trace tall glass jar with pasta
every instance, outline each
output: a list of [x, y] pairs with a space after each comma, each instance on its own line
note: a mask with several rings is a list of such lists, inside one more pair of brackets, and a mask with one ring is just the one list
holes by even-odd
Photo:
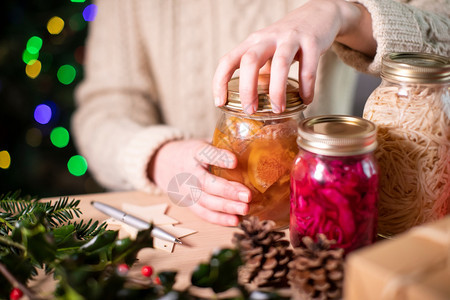
[[231, 181], [239, 182], [247, 186], [252, 191], [252, 199], [249, 205], [249, 211], [247, 216], [256, 216], [262, 220], [274, 220], [278, 228], [289, 225], [289, 197], [290, 171], [295, 157], [298, 151], [298, 147], [296, 142], [298, 122], [303, 119], [303, 110], [307, 107], [302, 103], [298, 92], [299, 86], [297, 81], [289, 78], [286, 84], [286, 111], [280, 114], [273, 114], [269, 97], [269, 75], [260, 75], [258, 79], [258, 97], [259, 101], [258, 110], [253, 115], [247, 115], [241, 104], [239, 92], [239, 77], [233, 78], [228, 85], [228, 100], [216, 125], [212, 143], [216, 147], [229, 150], [236, 155], [238, 163], [235, 169], [229, 169], [212, 166], [212, 173]]
[[450, 58], [422, 53], [390, 53], [383, 57], [381, 73], [382, 81], [369, 97], [365, 106], [363, 116], [378, 125], [378, 147], [376, 155], [380, 169], [379, 212], [378, 231], [381, 236], [391, 236], [402, 232], [414, 226], [440, 218], [449, 212], [450, 192]]

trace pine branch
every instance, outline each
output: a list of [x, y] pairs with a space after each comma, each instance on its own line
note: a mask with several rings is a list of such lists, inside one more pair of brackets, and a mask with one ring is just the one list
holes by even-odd
[[11, 219], [9, 218], [9, 214], [3, 215], [4, 214], [0, 214], [0, 222], [4, 224], [7, 228], [11, 230], [15, 228], [13, 227], [15, 226], [11, 225], [10, 221]]
[[[79, 223], [75, 222], [73, 224], [78, 238], [83, 239], [93, 237], [105, 231], [107, 224], [108, 223], [104, 222], [99, 225], [99, 224], [98, 220], [92, 223], [93, 219], [91, 219], [86, 223], [85, 224], [83, 219]], [[70, 221], [69, 224], [71, 224]]]
[[0, 209], [5, 210], [3, 211], [12, 215], [10, 216], [16, 216], [17, 220], [21, 216], [29, 212], [32, 208], [34, 203], [38, 203], [38, 198], [29, 196], [21, 196], [19, 190], [14, 192], [9, 192], [5, 194], [0, 195]]
[[75, 217], [80, 217], [82, 213], [78, 206], [81, 200], [76, 200], [74, 199], [69, 202], [68, 197], [63, 197], [65, 198], [61, 198], [53, 204], [50, 202], [46, 202], [45, 205], [46, 205], [45, 210], [47, 214], [47, 218], [50, 224], [55, 227], [59, 224], [63, 224], [71, 220]]
[[0, 236], [0, 244], [4, 244], [5, 245], [14, 247], [19, 249], [23, 251], [27, 250], [26, 249], [22, 244], [15, 242], [9, 238], [4, 236]]
[[[80, 217], [82, 213], [79, 207], [80, 200], [73, 199], [70, 202], [68, 197], [61, 198], [55, 202], [40, 202], [38, 198], [29, 196], [21, 196], [19, 191], [15, 192], [9, 192], [0, 196], [0, 210], [4, 211], [0, 213], [0, 217], [12, 224], [37, 209], [42, 210], [46, 213], [46, 218], [51, 227], [57, 227], [65, 224], [76, 217]], [[0, 234], [7, 235], [12, 226], [6, 229], [3, 225], [0, 229]]]

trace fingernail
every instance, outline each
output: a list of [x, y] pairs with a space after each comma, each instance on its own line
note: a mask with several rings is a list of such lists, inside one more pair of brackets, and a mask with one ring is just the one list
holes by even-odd
[[220, 106], [221, 104], [220, 98], [219, 97], [215, 97], [214, 102], [215, 100], [215, 106]]
[[237, 210], [238, 214], [242, 215], [246, 215], [248, 212], [248, 206], [246, 205], [242, 206], [237, 207]]
[[280, 110], [278, 105], [272, 105], [272, 111], [275, 113], [280, 113]]
[[253, 107], [253, 113], [257, 111], [258, 110], [258, 106], [256, 103]]
[[248, 203], [249, 201], [249, 194], [246, 192], [239, 192], [238, 195], [238, 197], [240, 201]]
[[254, 106], [249, 105], [243, 108], [244, 113], [247, 113], [245, 114], [250, 115], [254, 113], [255, 112], [254, 107]]
[[239, 220], [234, 218], [230, 218], [229, 220], [228, 218], [228, 222], [229, 226], [237, 226], [239, 222]]

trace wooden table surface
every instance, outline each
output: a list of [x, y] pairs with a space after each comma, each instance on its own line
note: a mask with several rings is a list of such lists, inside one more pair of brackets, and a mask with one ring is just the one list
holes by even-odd
[[[156, 196], [141, 192], [134, 191], [132, 192], [123, 192], [92, 194], [69, 196], [69, 200], [76, 199], [81, 200], [80, 207], [83, 214], [82, 219], [91, 219], [102, 221], [109, 218], [91, 206], [90, 202], [94, 200], [106, 203], [120, 209], [124, 203], [146, 206], [163, 203], [170, 204], [165, 214], [179, 221], [179, 226], [195, 230], [198, 232], [182, 238], [182, 241], [189, 244], [191, 246], [175, 245], [174, 251], [170, 253], [157, 249], [143, 249], [138, 256], [139, 261], [134, 265], [131, 271], [139, 272], [142, 265], [150, 265], [154, 268], [155, 272], [174, 270], [178, 271], [175, 288], [181, 290], [189, 286], [191, 273], [200, 262], [208, 261], [210, 256], [215, 249], [226, 247], [232, 247], [232, 239], [233, 233], [240, 230], [234, 227], [225, 227], [212, 224], [203, 220], [199, 217], [192, 213], [190, 209], [178, 206], [171, 202], [167, 195]], [[46, 286], [51, 283], [41, 283], [35, 283], [41, 288]], [[59, 197], [44, 199], [52, 201], [58, 200]]]

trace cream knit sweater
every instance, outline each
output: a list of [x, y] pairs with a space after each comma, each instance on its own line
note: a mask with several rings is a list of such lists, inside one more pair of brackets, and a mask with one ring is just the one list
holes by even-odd
[[[303, 0], [99, 0], [96, 20], [90, 24], [85, 67], [85, 79], [77, 89], [76, 98], [78, 107], [73, 117], [72, 129], [79, 152], [87, 158], [89, 169], [99, 183], [111, 190], [138, 189], [150, 192], [159, 190], [148, 180], [146, 172], [147, 165], [154, 152], [165, 142], [175, 139], [194, 137], [209, 138], [213, 133], [219, 110], [213, 104], [211, 85], [214, 71], [220, 57], [247, 37], [250, 33], [266, 26], [281, 18], [289, 11], [302, 4]], [[341, 61], [361, 71], [377, 74], [382, 54], [393, 51], [415, 51], [430, 52], [450, 56], [449, 0], [413, 0], [409, 3], [440, 14], [425, 12], [410, 5], [389, 0], [361, 0], [372, 15], [374, 34], [378, 44], [377, 54], [374, 60], [336, 43], [322, 58], [319, 66], [315, 100], [305, 114], [310, 115], [330, 113], [350, 114], [351, 102], [355, 85], [356, 72]], [[295, 78], [297, 73], [295, 65], [290, 72]]]

